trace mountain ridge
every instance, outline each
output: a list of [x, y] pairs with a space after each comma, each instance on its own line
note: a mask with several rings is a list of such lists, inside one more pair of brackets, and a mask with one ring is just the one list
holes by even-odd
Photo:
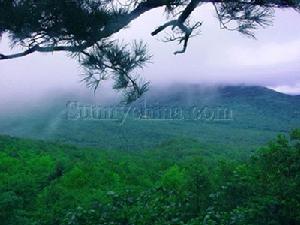
[[95, 147], [111, 149], [138, 149], [151, 148], [163, 142], [178, 138], [188, 138], [195, 139], [204, 144], [220, 150], [224, 148], [233, 149], [242, 149], [251, 150], [266, 143], [280, 133], [287, 133], [292, 129], [300, 127], [300, 96], [293, 96], [280, 93], [264, 87], [239, 85], [230, 86], [226, 85], [205, 87], [198, 85], [183, 85], [179, 87], [175, 85], [171, 87], [157, 87], [150, 90], [146, 97], [133, 104], [133, 106], [144, 107], [145, 105], [151, 109], [156, 109], [160, 106], [168, 108], [177, 107], [192, 110], [195, 105], [200, 111], [206, 108], [214, 110], [220, 107], [233, 111], [233, 117], [232, 121], [200, 120], [181, 120], [177, 119], [169, 120], [144, 120], [128, 118], [124, 121], [96, 120], [81, 120], [71, 121], [66, 119], [65, 113], [67, 100], [74, 100], [81, 104], [97, 105], [97, 100], [89, 100], [85, 97], [81, 99], [75, 96], [71, 99], [69, 93], [67, 97], [57, 97], [58, 101], [49, 101], [43, 109], [43, 105], [37, 110], [27, 113], [22, 116], [10, 114], [0, 117], [0, 133], [20, 137], [50, 140]]

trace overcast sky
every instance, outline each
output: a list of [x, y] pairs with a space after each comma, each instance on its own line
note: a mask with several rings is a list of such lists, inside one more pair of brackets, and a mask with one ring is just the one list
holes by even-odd
[[[277, 10], [273, 26], [256, 32], [257, 40], [247, 38], [235, 32], [220, 30], [217, 20], [211, 7], [205, 6], [193, 13], [194, 19], [199, 19], [204, 22], [201, 31], [201, 35], [192, 39], [185, 54], [174, 56], [173, 52], [181, 48], [175, 44], [165, 43], [157, 40], [163, 36], [153, 38], [150, 34], [152, 30], [166, 20], [161, 9], [148, 12], [132, 23], [129, 28], [120, 32], [114, 37], [128, 41], [136, 39], [142, 39], [147, 42], [153, 58], [153, 63], [144, 68], [142, 75], [153, 83], [186, 82], [246, 84], [257, 84], [275, 88], [277, 90], [290, 93], [300, 93], [300, 14], [290, 10]], [[79, 82], [81, 71], [76, 62], [60, 53], [52, 54], [34, 54], [27, 57], [9, 61], [0, 61], [0, 103], [18, 99], [24, 97], [37, 98], [48, 93], [54, 95], [59, 91], [63, 91], [71, 89], [78, 89], [78, 92], [87, 92]], [[0, 43], [0, 52], [9, 52], [7, 38], [4, 37]]]

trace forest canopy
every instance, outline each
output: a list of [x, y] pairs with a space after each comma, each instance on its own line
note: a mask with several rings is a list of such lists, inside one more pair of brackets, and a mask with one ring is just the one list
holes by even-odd
[[217, 154], [205, 155], [205, 150], [198, 145], [196, 141], [180, 141], [180, 147], [177, 139], [159, 146], [155, 149], [131, 153], [120, 151], [103, 151], [38, 141], [25, 140], [0, 136], [0, 221], [6, 225], [30, 225], [34, 224], [45, 225], [59, 224], [64, 225], [86, 225], [107, 224], [122, 225], [129, 224], [150, 225], [272, 225], [295, 225], [300, 224], [300, 179], [299, 175], [300, 167], [300, 130], [294, 130], [289, 137], [281, 135], [275, 140], [257, 151], [246, 161], [234, 160], [229, 156], [221, 157]]

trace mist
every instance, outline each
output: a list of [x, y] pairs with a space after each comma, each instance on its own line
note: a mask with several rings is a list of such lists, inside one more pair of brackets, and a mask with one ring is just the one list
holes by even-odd
[[[129, 28], [115, 34], [115, 39], [131, 42], [135, 39], [145, 41], [148, 45], [150, 52], [153, 56], [152, 62], [139, 72], [143, 78], [150, 81], [152, 87], [159, 86], [167, 86], [173, 84], [193, 83], [205, 85], [211, 85], [241, 84], [266, 86], [289, 94], [300, 94], [300, 29], [298, 25], [300, 21], [300, 15], [293, 10], [277, 10], [273, 26], [258, 30], [256, 34], [257, 40], [247, 38], [235, 32], [220, 30], [218, 22], [212, 8], [208, 6], [204, 6], [194, 12], [194, 18], [204, 22], [200, 35], [192, 39], [185, 54], [174, 56], [173, 52], [181, 47], [171, 43], [165, 43], [159, 40], [164, 38], [163, 34], [159, 38], [154, 38], [149, 34], [166, 20], [162, 8], [147, 13], [131, 24]], [[82, 71], [77, 62], [63, 53], [43, 54], [36, 53], [29, 56], [13, 60], [0, 62], [0, 107], [1, 111], [24, 109], [30, 105], [38, 108], [42, 103], [60, 98], [72, 100], [83, 99], [102, 103], [111, 101], [116, 102], [121, 98], [120, 93], [115, 93], [112, 89], [110, 80], [103, 84], [95, 94], [82, 83]], [[0, 43], [0, 52], [7, 53], [11, 51], [7, 37], [4, 36]]]

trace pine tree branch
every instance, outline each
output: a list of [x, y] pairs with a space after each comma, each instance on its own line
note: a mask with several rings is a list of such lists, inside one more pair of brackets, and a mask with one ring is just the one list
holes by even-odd
[[[122, 29], [129, 25], [130, 22], [136, 19], [140, 16], [146, 12], [159, 7], [170, 5], [178, 6], [175, 1], [169, 0], [146, 0], [141, 2], [137, 5], [135, 9], [128, 13], [123, 15], [117, 16], [111, 21], [102, 29], [95, 33], [95, 38], [91, 40], [86, 41], [82, 44], [74, 46], [73, 45], [65, 46], [47, 46], [47, 43], [45, 43], [46, 47], [40, 45], [36, 43], [33, 47], [29, 46], [25, 51], [18, 53], [9, 55], [1, 54], [0, 52], [0, 60], [13, 59], [26, 56], [35, 52], [43, 52], [45, 53], [50, 52], [61, 51], [65, 51], [73, 53], [76, 52], [80, 52], [95, 45], [98, 42], [106, 38], [108, 38]], [[179, 51], [175, 53], [180, 53], [185, 51], [187, 43], [192, 31], [189, 27], [184, 24], [187, 19], [199, 4], [204, 3], [222, 4], [233, 3], [247, 4], [251, 5], [274, 8], [293, 8], [296, 10], [300, 10], [300, 4], [298, 1], [282, 0], [268, 0], [270, 1], [262, 0], [242, 1], [220, 0], [190, 0], [183, 12], [180, 15], [177, 20], [170, 21], [158, 27], [151, 35], [156, 35], [168, 27], [176, 27], [180, 29], [184, 34], [181, 40], [184, 44], [183, 51]]]

